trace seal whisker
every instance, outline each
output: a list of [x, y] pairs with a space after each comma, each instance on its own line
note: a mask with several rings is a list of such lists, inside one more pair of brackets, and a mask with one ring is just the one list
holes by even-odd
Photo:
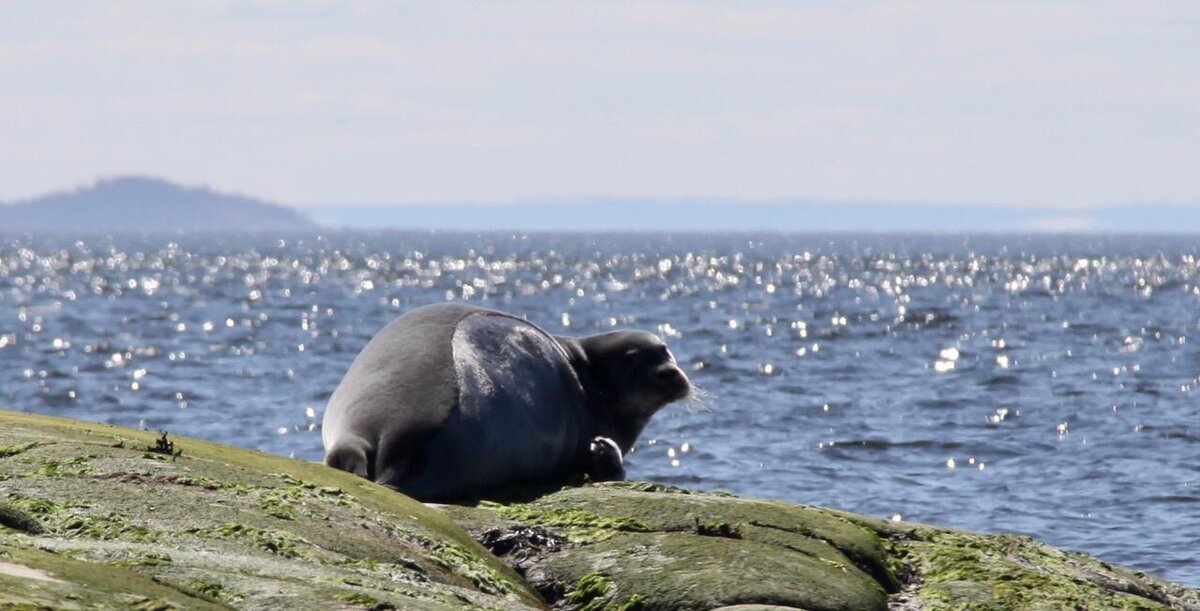
[[683, 405], [688, 413], [694, 413], [702, 411], [711, 411], [714, 409], [713, 404], [713, 397], [710, 393], [694, 384], [689, 382], [689, 390], [687, 395], [683, 400]]

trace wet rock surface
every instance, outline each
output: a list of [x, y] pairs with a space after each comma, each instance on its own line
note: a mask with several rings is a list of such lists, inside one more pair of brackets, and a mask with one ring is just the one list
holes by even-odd
[[1200, 609], [1200, 593], [1146, 574], [1132, 572], [1080, 553], [1066, 552], [1022, 536], [981, 534], [903, 522], [893, 522], [817, 507], [699, 492], [640, 482], [619, 482], [570, 488], [524, 503], [482, 503], [475, 508], [449, 507], [445, 509], [460, 525], [477, 536], [540, 527], [566, 541], [538, 549], [532, 570], [527, 556], [498, 555], [522, 570], [553, 607], [565, 609], [804, 609], [808, 610], [1077, 609]]
[[614, 482], [567, 488], [541, 496], [470, 506], [427, 506], [360, 478], [315, 464], [159, 433], [0, 411], [0, 607], [97, 608], [316, 608], [427, 609], [447, 608], [620, 610], [679, 609], [931, 610], [956, 609], [1200, 609], [1198, 591], [1020, 536], [983, 534], [872, 518], [825, 508], [699, 492], [644, 482]]
[[459, 608], [467, 606], [513, 609], [541, 608], [542, 602], [521, 578], [437, 511], [370, 482], [320, 465], [170, 435], [0, 411], [0, 606], [38, 605], [55, 608], [129, 607], [348, 608]]

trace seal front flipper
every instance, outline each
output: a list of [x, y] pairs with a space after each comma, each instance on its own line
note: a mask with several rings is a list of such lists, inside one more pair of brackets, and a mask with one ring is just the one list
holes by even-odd
[[584, 464], [584, 473], [592, 482], [613, 481], [621, 481], [625, 479], [625, 473], [622, 454], [617, 443], [610, 438], [599, 436], [591, 440], [583, 460]]
[[374, 458], [371, 451], [371, 444], [360, 437], [347, 435], [340, 436], [335, 445], [327, 451], [325, 458], [325, 464], [332, 467], [343, 470], [368, 479], [374, 479]]

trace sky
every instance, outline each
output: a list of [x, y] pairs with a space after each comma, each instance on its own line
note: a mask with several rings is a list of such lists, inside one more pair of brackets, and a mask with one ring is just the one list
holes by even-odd
[[573, 2], [166, 1], [85, 3], [44, 0], [6, 4], [0, 26], [0, 201], [12, 201], [118, 174], [144, 174], [242, 193], [297, 206], [454, 202], [475, 203], [604, 199], [914, 203], [1082, 209], [1147, 202], [1200, 206], [1200, 2], [1019, 1]]

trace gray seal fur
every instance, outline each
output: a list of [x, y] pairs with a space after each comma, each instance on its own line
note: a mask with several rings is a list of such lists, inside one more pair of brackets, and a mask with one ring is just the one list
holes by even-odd
[[624, 479], [620, 456], [629, 451], [651, 416], [667, 403], [686, 397], [692, 387], [664, 343], [652, 334], [636, 331], [618, 331], [575, 339], [553, 336], [523, 319], [497, 311], [461, 304], [442, 304], [418, 308], [399, 317], [374, 336], [353, 363], [327, 403], [322, 428], [326, 464], [371, 479], [423, 501], [468, 500], [510, 486], [560, 484], [585, 475], [592, 479]]

